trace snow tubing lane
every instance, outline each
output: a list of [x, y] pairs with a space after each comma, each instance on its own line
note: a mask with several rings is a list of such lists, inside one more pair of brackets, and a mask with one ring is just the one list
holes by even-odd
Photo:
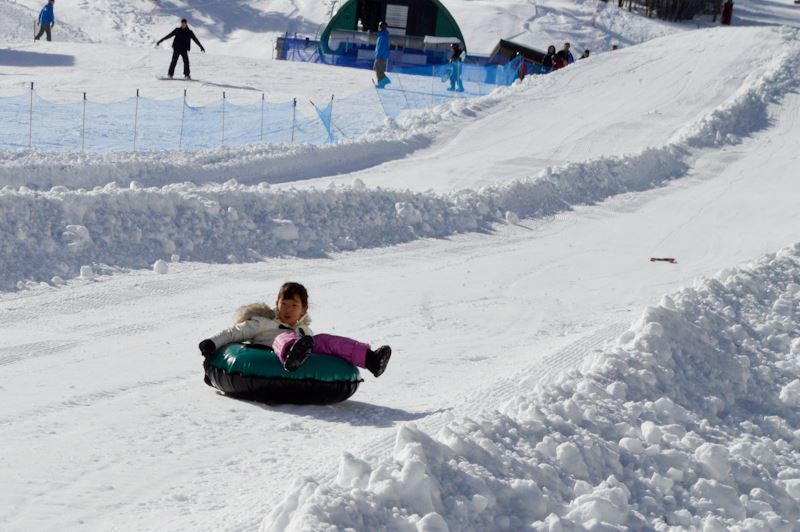
[[210, 357], [204, 360], [206, 383], [230, 396], [245, 399], [268, 403], [329, 404], [344, 401], [354, 394], [363, 380], [357, 368], [348, 362], [333, 356], [311, 354], [300, 368], [293, 372], [286, 372], [274, 351], [238, 344], [230, 344], [220, 348]]

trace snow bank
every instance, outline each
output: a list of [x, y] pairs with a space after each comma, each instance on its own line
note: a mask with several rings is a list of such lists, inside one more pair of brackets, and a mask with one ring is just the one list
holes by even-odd
[[159, 186], [187, 180], [197, 183], [218, 182], [233, 178], [243, 183], [255, 184], [262, 182], [278, 183], [356, 171], [398, 158], [429, 145], [430, 139], [415, 132], [408, 133], [392, 131], [388, 133], [369, 133], [369, 140], [365, 137], [328, 146], [312, 145], [272, 144], [199, 151], [169, 151], [99, 154], [54, 152], [42, 150], [0, 150], [0, 183], [12, 186], [27, 186], [38, 190], [60, 185], [72, 188], [89, 188], [113, 182], [126, 187], [134, 180], [145, 186]]
[[[351, 186], [274, 192], [267, 182], [247, 186], [231, 180], [221, 185], [174, 184], [161, 187], [145, 187], [131, 179], [126, 188], [114, 183], [88, 191], [57, 186], [48, 191], [3, 187], [0, 194], [0, 288], [7, 289], [76, 276], [83, 265], [93, 265], [98, 272], [108, 268], [144, 268], [175, 253], [191, 261], [236, 262], [281, 255], [318, 256], [328, 252], [394, 244], [424, 237], [441, 237], [460, 232], [488, 229], [493, 222], [550, 215], [569, 209], [573, 205], [593, 203], [622, 192], [649, 189], [686, 174], [693, 147], [733, 142], [764, 125], [751, 117], [765, 115], [768, 104], [796, 86], [799, 54], [789, 45], [771, 63], [764, 76], [748, 81], [732, 99], [700, 121], [700, 125], [681, 134], [674, 144], [623, 157], [612, 157], [548, 168], [535, 177], [505, 184], [446, 195], [366, 188], [360, 181]], [[362, 164], [385, 155], [380, 149], [395, 153], [412, 149], [433, 137], [420, 133], [462, 116], [487, 112], [511, 92], [525, 89], [516, 86], [476, 100], [455, 102], [426, 113], [408, 113], [402, 125], [392, 123], [385, 133], [387, 140], [397, 127], [399, 141], [374, 144], [354, 142], [323, 148], [309, 146], [288, 148], [293, 154], [286, 163], [268, 147], [252, 148], [250, 161], [237, 150], [198, 154], [175, 154], [186, 158], [170, 170], [164, 165], [155, 175], [182, 174], [192, 159], [199, 164], [194, 175], [208, 173], [238, 175], [236, 167], [251, 183], [257, 175], [289, 173], [298, 160], [308, 161], [294, 171], [313, 175], [327, 164], [343, 167]], [[161, 162], [139, 166], [140, 159], [130, 162], [145, 175]], [[99, 169], [116, 165], [100, 157]], [[786, 40], [797, 33], [786, 30]], [[75, 181], [84, 179], [75, 171]]]
[[[381, 529], [431, 531], [462, 530], [668, 530], [673, 527], [709, 530], [796, 530], [800, 523], [800, 413], [795, 406], [800, 370], [800, 243], [748, 265], [663, 298], [659, 305], [646, 310], [636, 324], [609, 349], [557, 381], [532, 389], [521, 384], [521, 394], [498, 410], [469, 418], [451, 417], [437, 434], [426, 434], [410, 423], [398, 430], [392, 456], [372, 462], [345, 453], [335, 482], [303, 479], [262, 524], [262, 530]], [[529, 369], [531, 382], [537, 373]]]
[[797, 57], [798, 49], [796, 43], [798, 31], [785, 27], [778, 30], [785, 42], [794, 44], [785, 49], [783, 53], [770, 57], [767, 61], [768, 65], [765, 76], [751, 76], [745, 79], [739, 91], [731, 96], [730, 100], [689, 126], [678, 135], [679, 140], [692, 147], [703, 148], [738, 142], [741, 137], [768, 126], [768, 105], [780, 99], [784, 94], [797, 88], [798, 84], [797, 70], [800, 65]]
[[685, 168], [672, 151], [656, 150], [634, 158], [611, 159], [550, 170], [538, 178], [501, 186], [443, 196], [413, 192], [366, 188], [361, 182], [326, 189], [272, 190], [267, 182], [252, 187], [228, 180], [225, 184], [199, 187], [191, 183], [146, 188], [134, 181], [125, 189], [114, 183], [88, 191], [57, 186], [46, 192], [6, 187], [0, 193], [0, 265], [0, 287], [9, 289], [39, 282], [76, 276], [83, 265], [144, 268], [175, 253], [191, 261], [230, 262], [259, 260], [265, 256], [317, 256], [329, 252], [393, 244], [425, 237], [442, 237], [456, 233], [488, 229], [491, 223], [502, 220], [508, 210], [522, 217], [543, 216], [569, 208], [571, 204], [592, 202], [623, 191], [643, 189], [680, 174]]

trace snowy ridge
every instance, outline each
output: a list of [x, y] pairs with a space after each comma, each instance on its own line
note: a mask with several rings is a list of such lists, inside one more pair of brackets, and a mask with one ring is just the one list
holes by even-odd
[[[148, 189], [133, 181], [127, 189], [112, 183], [88, 192], [58, 186], [46, 192], [6, 187], [0, 192], [0, 226], [9, 229], [0, 234], [0, 288], [25, 287], [26, 281], [59, 283], [61, 279], [77, 275], [82, 266], [144, 267], [175, 254], [187, 260], [240, 262], [281, 255], [316, 256], [329, 252], [399, 243], [418, 238], [444, 236], [459, 232], [483, 230], [501, 219], [514, 223], [521, 217], [545, 216], [568, 209], [573, 205], [592, 203], [625, 191], [644, 190], [685, 175], [689, 167], [692, 147], [734, 142], [764, 126], [768, 104], [797, 85], [798, 44], [784, 47], [762, 77], [750, 81], [735, 97], [707, 116], [673, 145], [647, 149], [638, 154], [547, 168], [537, 177], [470, 191], [441, 195], [366, 188], [360, 181], [326, 190], [311, 189], [271, 191], [268, 182], [249, 187], [232, 180], [222, 185], [197, 186], [189, 182]], [[492, 107], [504, 93], [523, 89], [514, 87], [474, 101], [456, 102], [436, 111], [439, 120], [432, 120], [432, 112], [411, 114], [405, 119], [414, 124], [410, 131], [440, 126], [442, 120], [458, 119]], [[212, 167], [220, 160], [225, 164], [234, 160], [233, 151], [224, 156], [204, 154]], [[412, 137], [408, 144], [386, 144], [388, 151], [408, 149], [425, 137]], [[347, 144], [324, 149], [298, 148], [331, 155]], [[785, 30], [784, 39], [791, 40], [796, 30]], [[350, 152], [356, 160], [361, 156], [357, 149]], [[353, 159], [341, 165], [356, 164]]]
[[753, 79], [746, 79], [739, 92], [732, 97], [730, 102], [722, 105], [695, 123], [690, 125], [678, 137], [691, 147], [711, 147], [723, 144], [738, 142], [738, 136], [748, 134], [768, 126], [769, 123], [767, 109], [768, 104], [777, 101], [786, 93], [797, 88], [798, 84], [797, 69], [800, 63], [797, 59], [798, 48], [796, 42], [799, 34], [797, 30], [784, 27], [777, 30], [786, 42], [795, 44], [784, 52], [769, 59], [770, 67], [767, 75]]
[[313, 145], [270, 144], [200, 151], [171, 151], [99, 154], [63, 153], [35, 150], [0, 150], [0, 157], [4, 157], [4, 164], [0, 169], [0, 181], [11, 186], [27, 186], [39, 189], [58, 185], [71, 188], [89, 188], [104, 185], [112, 181], [127, 187], [133, 180], [144, 186], [160, 186], [183, 181], [198, 183], [219, 182], [234, 178], [243, 183], [257, 184], [261, 182], [278, 183], [358, 170], [406, 155], [429, 144], [430, 139], [419, 134], [373, 133], [368, 141], [364, 138], [345, 141], [329, 146]]
[[218, 186], [198, 187], [188, 182], [159, 188], [143, 188], [135, 182], [124, 189], [113, 183], [89, 192], [56, 187], [45, 193], [24, 188], [0, 191], [0, 225], [9, 229], [0, 235], [0, 286], [7, 288], [26, 286], [22, 279], [60, 283], [60, 279], [76, 276], [82, 266], [147, 267], [154, 261], [177, 254], [184, 259], [217, 262], [241, 262], [282, 255], [316, 256], [329, 252], [400, 243], [418, 238], [447, 236], [454, 233], [488, 229], [490, 224], [504, 219], [515, 224], [519, 217], [543, 216], [569, 209], [572, 204], [593, 202], [623, 191], [645, 189], [679, 175], [686, 169], [674, 150], [651, 150], [640, 156], [569, 165], [561, 169], [553, 169], [542, 177], [478, 191], [445, 196], [367, 188], [360, 181], [345, 187], [272, 191], [269, 185], [245, 186], [232, 181]]
[[800, 494], [800, 431], [796, 430], [800, 400], [800, 307], [800, 243], [744, 267], [720, 273], [719, 277], [663, 298], [659, 305], [647, 309], [637, 323], [619, 339], [617, 345], [561, 379], [517, 397], [496, 411], [472, 418], [454, 418], [436, 434], [426, 434], [410, 423], [398, 430], [393, 455], [375, 463], [344, 453], [336, 482], [323, 484], [308, 478], [300, 482], [264, 522], [261, 530], [319, 530], [333, 528], [416, 530], [593, 530], [698, 527], [708, 530], [792, 530], [798, 526]]

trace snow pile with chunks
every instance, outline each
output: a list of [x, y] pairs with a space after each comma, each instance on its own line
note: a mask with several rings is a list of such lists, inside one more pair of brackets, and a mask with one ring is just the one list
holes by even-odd
[[612, 346], [558, 380], [522, 394], [506, 404], [470, 418], [452, 418], [435, 434], [426, 433], [409, 424], [399, 428], [391, 456], [371, 463], [345, 452], [334, 483], [302, 479], [265, 521], [261, 531], [343, 529], [444, 530], [608, 530], [617, 528], [666, 530], [670, 526], [711, 531], [738, 530], [794, 530], [800, 521], [800, 250], [800, 243], [744, 267], [733, 269], [670, 296], [646, 310], [636, 324]]

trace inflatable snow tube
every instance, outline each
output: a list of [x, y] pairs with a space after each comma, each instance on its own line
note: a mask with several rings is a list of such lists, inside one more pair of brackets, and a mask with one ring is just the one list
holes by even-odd
[[328, 404], [344, 401], [353, 395], [363, 380], [357, 368], [348, 362], [333, 356], [311, 354], [300, 368], [293, 372], [286, 372], [274, 351], [241, 344], [230, 344], [220, 348], [210, 357], [204, 360], [204, 365], [207, 384], [233, 397], [269, 403]]

